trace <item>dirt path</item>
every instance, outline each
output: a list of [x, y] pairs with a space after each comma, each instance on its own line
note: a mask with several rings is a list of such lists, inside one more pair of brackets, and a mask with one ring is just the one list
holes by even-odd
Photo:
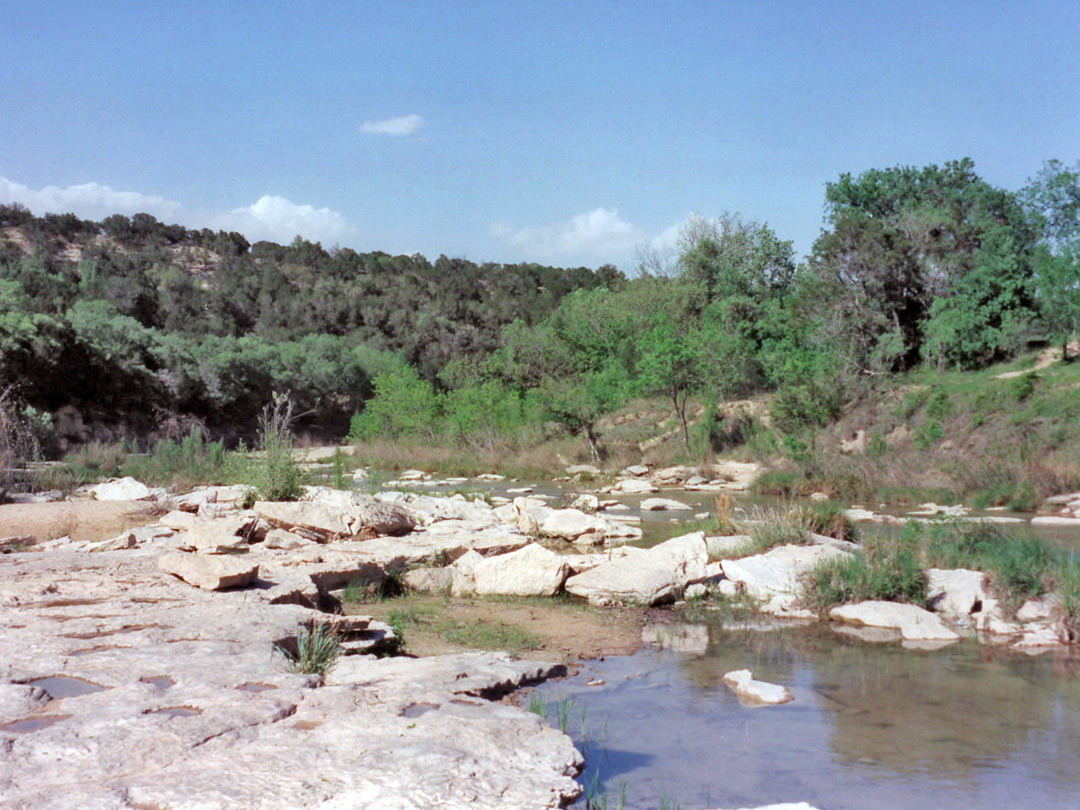
[[[1033, 371], [1038, 371], [1046, 368], [1062, 359], [1062, 352], [1061, 347], [1048, 347], [1039, 354], [1033, 367], [1017, 371], [1006, 372], [994, 375], [994, 379], [1009, 379], [1022, 376]], [[1080, 340], [1075, 340], [1068, 344], [1068, 350], [1071, 358], [1080, 351]]]
[[125, 529], [149, 523], [160, 511], [155, 505], [132, 501], [99, 501], [88, 500], [0, 505], [0, 539], [11, 537], [34, 537], [37, 543], [65, 536], [81, 541], [95, 541], [109, 539], [118, 535]]

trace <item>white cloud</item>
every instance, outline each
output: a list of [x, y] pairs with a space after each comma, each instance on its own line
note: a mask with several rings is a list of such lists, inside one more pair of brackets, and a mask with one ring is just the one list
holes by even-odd
[[298, 234], [311, 241], [318, 241], [328, 245], [342, 243], [358, 235], [357, 229], [350, 225], [340, 213], [326, 207], [320, 208], [304, 204], [296, 204], [281, 196], [264, 195], [252, 205], [238, 208], [213, 218], [211, 227], [243, 233], [251, 241], [267, 240], [287, 244]]
[[108, 186], [93, 182], [65, 187], [49, 186], [36, 190], [0, 176], [0, 204], [20, 203], [37, 214], [52, 213], [73, 213], [84, 219], [99, 220], [112, 214], [149, 213], [160, 219], [172, 222], [179, 216], [183, 208], [181, 204], [161, 197], [133, 192], [117, 191]]
[[411, 135], [422, 127], [425, 119], [415, 113], [403, 116], [395, 117], [379, 121], [365, 121], [360, 127], [360, 131], [366, 134], [372, 134], [398, 136], [404, 136]]
[[541, 257], [584, 256], [606, 258], [617, 258], [643, 240], [644, 235], [630, 223], [622, 220], [615, 209], [597, 208], [587, 213], [580, 214], [567, 221], [533, 228], [514, 230], [504, 224], [494, 223], [489, 226], [489, 234], [495, 239]]
[[360, 232], [339, 213], [329, 208], [295, 203], [281, 196], [265, 195], [251, 205], [224, 211], [201, 211], [186, 208], [183, 204], [160, 197], [133, 192], [116, 191], [108, 186], [93, 182], [64, 188], [50, 186], [37, 190], [0, 176], [0, 204], [20, 203], [38, 215], [46, 213], [73, 213], [81, 218], [99, 221], [112, 214], [148, 213], [168, 224], [181, 224], [190, 228], [208, 228], [241, 232], [251, 241], [268, 240], [288, 244], [296, 235], [328, 245], [344, 244], [357, 238]]

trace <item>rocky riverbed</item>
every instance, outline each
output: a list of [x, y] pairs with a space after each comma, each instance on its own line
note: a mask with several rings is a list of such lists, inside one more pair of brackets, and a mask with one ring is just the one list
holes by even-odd
[[[395, 648], [394, 630], [370, 617], [341, 615], [341, 595], [346, 586], [374, 588], [391, 576], [413, 590], [460, 595], [550, 596], [564, 591], [596, 605], [653, 605], [708, 593], [750, 596], [776, 618], [810, 619], [799, 606], [801, 575], [820, 559], [858, 553], [850, 544], [818, 536], [814, 543], [740, 557], [746, 538], [686, 534], [647, 549], [624, 545], [642, 531], [600, 492], [577, 499], [576, 508], [560, 509], [526, 493], [500, 502], [399, 492], [370, 495], [311, 487], [299, 503], [257, 503], [245, 510], [240, 488], [211, 487], [172, 497], [124, 484], [116, 491], [144, 499], [108, 508], [109, 520], [130, 514], [129, 527], [111, 537], [78, 530], [49, 541], [23, 534], [0, 539], [13, 553], [0, 558], [0, 792], [6, 806], [23, 808], [560, 807], [578, 797], [581, 757], [568, 739], [531, 713], [493, 699], [565, 671], [562, 664], [515, 660], [498, 652], [440, 655], [421, 659], [376, 657]], [[1051, 602], [1029, 602], [1014, 619], [1001, 613], [979, 572], [931, 571], [934, 612], [907, 605], [867, 603], [836, 609], [831, 616], [838, 630], [873, 641], [894, 640], [923, 648], [952, 642], [967, 632], [1036, 650], [1065, 643]], [[345, 654], [326, 677], [290, 672], [285, 651], [294, 650], [299, 636], [321, 625], [331, 627]], [[612, 492], [655, 487], [656, 480], [632, 474]], [[732, 481], [702, 478], [681, 485], [721, 490]]]

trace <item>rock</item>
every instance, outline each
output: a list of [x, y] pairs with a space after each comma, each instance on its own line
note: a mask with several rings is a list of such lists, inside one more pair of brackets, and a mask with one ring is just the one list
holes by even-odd
[[93, 547], [92, 551], [102, 551], [119, 550], [139, 547], [145, 544], [156, 540], [173, 537], [176, 533], [171, 529], [161, 526], [138, 527], [122, 533], [111, 540], [102, 542]]
[[827, 493], [818, 491], [813, 493], [808, 498], [813, 501], [820, 502], [827, 501], [830, 497]]
[[620, 475], [640, 477], [648, 474], [649, 470], [649, 466], [638, 464], [640, 465], [632, 465], [625, 468], [620, 472]]
[[704, 577], [707, 555], [703, 533], [700, 532], [667, 541], [654, 547], [623, 558], [605, 562], [590, 570], [572, 577], [564, 584], [567, 592], [587, 599], [593, 605], [632, 604], [651, 605], [677, 598], [689, 582]]
[[787, 803], [775, 804], [753, 808], [739, 808], [735, 810], [819, 810], [803, 801], [798, 803]]
[[855, 604], [838, 606], [829, 611], [830, 619], [853, 624], [893, 629], [899, 632], [901, 638], [908, 641], [955, 641], [960, 639], [958, 634], [944, 625], [939, 617], [915, 605], [873, 600]]
[[491, 473], [484, 473], [476, 476], [477, 480], [496, 482], [505, 480], [505, 476], [503, 475]]
[[640, 508], [644, 511], [689, 511], [693, 507], [672, 499], [658, 498], [648, 498], [641, 501]]
[[454, 581], [454, 595], [473, 593], [480, 595], [552, 596], [561, 589], [569, 573], [569, 566], [560, 556], [537, 544], [532, 543], [516, 551], [472, 561], [468, 566], [468, 576]]
[[599, 499], [595, 495], [588, 493], [581, 493], [571, 503], [571, 508], [590, 514], [596, 513], [600, 507]]
[[312, 545], [314, 541], [308, 539], [288, 531], [281, 529], [272, 529], [266, 533], [263, 542], [263, 548], [281, 550], [292, 550]]
[[416, 518], [402, 506], [386, 503], [371, 496], [353, 492], [341, 492], [331, 497], [320, 493], [319, 500], [291, 502], [257, 502], [253, 508], [256, 514], [272, 527], [285, 529], [318, 542], [328, 542], [332, 540], [363, 538], [384, 535], [398, 535], [410, 531], [417, 523]]
[[[295, 642], [298, 627], [332, 618], [294, 604], [269, 604], [261, 587], [239, 592], [202, 591], [159, 573], [154, 554], [140, 550], [89, 554], [62, 551], [19, 555], [0, 564], [0, 712], [5, 722], [33, 719], [35, 730], [0, 732], [0, 805], [14, 808], [118, 810], [125, 807], [228, 807], [260, 810], [364, 807], [429, 808], [435, 795], [444, 807], [482, 810], [567, 807], [581, 791], [573, 779], [583, 762], [569, 738], [525, 710], [486, 699], [565, 671], [565, 667], [486, 653], [416, 659], [345, 655], [326, 677], [290, 673], [275, 646]], [[80, 679], [90, 692], [45, 704], [41, 689], [11, 684], [48, 676]], [[345, 643], [361, 649], [366, 634], [386, 631], [378, 623], [346, 617]], [[37, 596], [47, 585], [60, 586], [56, 596]]]
[[702, 583], [692, 583], [686, 587], [683, 596], [684, 599], [689, 600], [705, 598], [709, 592], [708, 586]]
[[424, 471], [415, 469], [407, 469], [398, 476], [398, 480], [408, 482], [414, 482], [429, 479], [431, 476]]
[[147, 500], [155, 497], [155, 492], [144, 484], [131, 477], [117, 478], [89, 487], [85, 491], [91, 494], [97, 501], [128, 501]]
[[805, 546], [779, 546], [766, 553], [738, 559], [722, 559], [721, 564], [725, 577], [738, 585], [745, 594], [764, 603], [775, 616], [795, 610], [795, 604], [802, 593], [801, 577], [821, 561], [837, 557], [848, 556], [847, 552], [822, 544]]
[[539, 523], [538, 531], [541, 536], [557, 538], [573, 542], [577, 542], [584, 539], [602, 542], [608, 531], [609, 523], [602, 518], [594, 515], [589, 515], [577, 509], [562, 509], [560, 510], [549, 510], [549, 514]]
[[248, 586], [258, 577], [259, 565], [251, 562], [242, 556], [226, 555], [201, 555], [180, 553], [178, 554], [166, 554], [158, 559], [158, 566], [162, 571], [171, 574], [196, 587], [206, 590], [221, 590]]
[[177, 531], [183, 531], [191, 528], [198, 524], [199, 520], [197, 516], [193, 514], [176, 510], [167, 513], [158, 520], [158, 525]]
[[1021, 623], [1050, 620], [1060, 608], [1060, 600], [1056, 595], [1027, 599], [1016, 613], [1016, 620]]
[[225, 518], [193, 525], [190, 529], [177, 537], [176, 544], [178, 548], [214, 554], [222, 554], [241, 549], [246, 549], [248, 545], [248, 538], [257, 519], [252, 515], [244, 517]]
[[423, 593], [450, 593], [454, 573], [451, 568], [437, 568], [423, 567], [407, 571], [402, 577], [403, 584], [408, 590]]
[[741, 703], [752, 705], [778, 705], [792, 701], [794, 697], [790, 691], [785, 687], [760, 681], [754, 680], [750, 670], [743, 669], [726, 673], [723, 677], [723, 682], [735, 691]]
[[608, 491], [613, 493], [634, 494], [654, 493], [659, 491], [657, 487], [649, 481], [637, 479], [624, 479], [615, 483]]
[[988, 591], [987, 577], [983, 572], [964, 569], [943, 569], [931, 568], [926, 571], [928, 585], [927, 594], [927, 607], [932, 611], [948, 618], [970, 618], [974, 614], [989, 613], [989, 609], [997, 607], [997, 602]]
[[941, 505], [931, 502], [919, 504], [919, 510], [909, 511], [907, 514], [914, 516], [939, 517], [965, 517], [969, 514], [967, 508], [962, 505]]

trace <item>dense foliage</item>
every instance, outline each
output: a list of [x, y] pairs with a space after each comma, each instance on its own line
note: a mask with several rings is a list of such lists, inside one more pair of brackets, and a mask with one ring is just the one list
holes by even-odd
[[298, 238], [289, 246], [248, 242], [238, 234], [165, 225], [144, 214], [92, 223], [67, 215], [34, 216], [18, 206], [0, 206], [0, 385], [16, 383], [23, 403], [53, 414], [62, 433], [81, 418], [122, 436], [185, 435], [194, 423], [219, 434], [251, 432], [260, 410], [275, 392], [287, 391], [305, 417], [298, 428], [362, 440], [409, 438], [495, 447], [503, 437], [558, 431], [582, 437], [597, 458], [605, 453], [600, 421], [635, 397], [658, 396], [670, 403], [677, 435], [703, 449], [731, 439], [711, 413], [694, 423], [692, 403], [716, 404], [768, 391], [774, 425], [789, 438], [834, 419], [848, 400], [896, 371], [982, 367], [1040, 341], [1065, 341], [1080, 328], [1080, 170], [1052, 161], [1019, 193], [993, 187], [967, 159], [939, 166], [899, 167], [842, 176], [825, 189], [826, 226], [805, 263], [769, 226], [730, 215], [689, 220], [679, 240], [677, 260], [662, 273], [643, 265], [629, 280], [613, 267], [560, 269], [532, 264], [500, 265], [325, 248]]

